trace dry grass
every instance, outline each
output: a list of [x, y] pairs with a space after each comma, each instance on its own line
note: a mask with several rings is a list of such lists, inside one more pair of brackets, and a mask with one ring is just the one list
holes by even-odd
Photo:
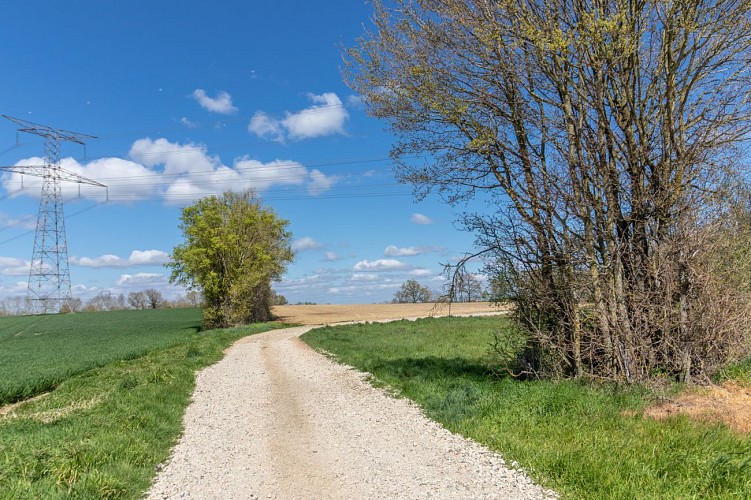
[[681, 414], [697, 420], [713, 422], [721, 422], [740, 433], [751, 434], [751, 389], [730, 381], [720, 386], [698, 389], [684, 394], [673, 400], [645, 410], [644, 415], [657, 419], [662, 419]]
[[273, 312], [283, 322], [306, 325], [321, 325], [354, 321], [375, 321], [408, 318], [453, 315], [472, 315], [495, 314], [503, 313], [504, 309], [487, 302], [474, 302], [472, 303], [455, 303], [450, 305], [446, 304], [423, 303], [413, 304], [374, 304], [352, 305], [287, 305], [274, 307]]

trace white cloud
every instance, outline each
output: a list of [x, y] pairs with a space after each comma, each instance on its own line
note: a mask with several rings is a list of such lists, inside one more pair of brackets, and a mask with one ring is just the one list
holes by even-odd
[[11, 257], [0, 257], [0, 275], [11, 276], [24, 276], [29, 275], [31, 262], [27, 260]]
[[[80, 195], [84, 198], [104, 201], [107, 194], [119, 201], [131, 201], [152, 198], [157, 195], [157, 187], [159, 183], [160, 174], [138, 163], [118, 158], [104, 158], [95, 160], [83, 165], [71, 158], [62, 158], [61, 167], [66, 170], [90, 179], [96, 180], [108, 186], [108, 190], [100, 187], [64, 182], [62, 186], [63, 198], [68, 199], [78, 197], [80, 188]], [[2, 178], [3, 187], [8, 191], [16, 190], [23, 182], [24, 188], [23, 194], [36, 197], [40, 196], [42, 179], [38, 177], [22, 176], [16, 172]], [[44, 159], [36, 157], [32, 157], [17, 162], [15, 166], [44, 165]]]
[[409, 268], [409, 265], [398, 260], [392, 259], [379, 259], [374, 261], [363, 260], [357, 263], [353, 267], [353, 271], [389, 271], [404, 270]]
[[16, 309], [19, 311], [23, 311], [25, 304], [25, 299], [28, 289], [28, 283], [24, 281], [17, 281], [19, 282], [7, 283], [0, 283], [0, 298], [7, 299], [11, 297], [14, 297], [18, 299], [15, 307], [11, 304], [6, 304], [11, 310]]
[[75, 265], [83, 267], [100, 268], [108, 267], [119, 268], [134, 266], [147, 266], [164, 265], [171, 259], [167, 253], [159, 250], [148, 250], [144, 251], [134, 250], [127, 259], [124, 259], [112, 254], [108, 254], [93, 258], [85, 257], [79, 258], [71, 257], [70, 262]]
[[[399, 261], [386, 259], [378, 261], [360, 261], [354, 266], [338, 268], [332, 266], [324, 269], [318, 269], [307, 275], [293, 279], [286, 277], [279, 283], [274, 285], [275, 290], [284, 295], [292, 303], [309, 301], [320, 302], [335, 301], [330, 297], [336, 294], [336, 303], [379, 303], [392, 300], [394, 292], [408, 279], [414, 279], [410, 274], [410, 270], [416, 270], [419, 276], [424, 272]], [[432, 280], [431, 276], [425, 276], [425, 280]]]
[[191, 120], [186, 117], [182, 117], [179, 122], [184, 126], [188, 128], [197, 128], [201, 125], [199, 123], [191, 121]]
[[434, 222], [430, 218], [422, 214], [418, 213], [414, 213], [410, 219], [412, 223], [416, 224], [425, 225], [431, 224]]
[[310, 237], [306, 236], [299, 239], [293, 242], [291, 247], [293, 251], [297, 252], [320, 249], [322, 245]]
[[275, 185], [302, 185], [308, 180], [309, 174], [306, 168], [299, 163], [291, 161], [276, 160], [268, 163], [263, 163], [257, 160], [246, 157], [241, 157], [235, 161], [233, 168], [238, 172], [240, 181], [252, 184], [252, 187], [258, 190], [265, 190]]
[[146, 250], [144, 251], [134, 250], [131, 254], [128, 260], [133, 265], [164, 265], [170, 261], [170, 256], [166, 252], [158, 250]]
[[351, 278], [351, 281], [374, 281], [378, 279], [378, 275], [377, 274], [367, 273], [354, 273]]
[[427, 269], [425, 269], [419, 268], [421, 269], [416, 269], [409, 272], [410, 276], [419, 277], [424, 277], [433, 276], [433, 272]]
[[170, 283], [168, 277], [162, 274], [154, 273], [138, 273], [134, 275], [128, 274], [122, 274], [115, 284], [121, 287], [134, 287], [132, 288], [141, 287], [145, 288], [150, 287], [155, 287], [166, 286]]
[[319, 285], [326, 282], [323, 275], [317, 273], [297, 279], [284, 279], [279, 283], [275, 285], [275, 288], [286, 291], [295, 291], [313, 289]]
[[347, 105], [351, 107], [362, 107], [363, 103], [362, 97], [358, 95], [351, 95], [347, 96]]
[[314, 104], [297, 112], [287, 112], [284, 119], [274, 118], [261, 111], [254, 114], [248, 126], [249, 131], [261, 137], [277, 141], [283, 141], [285, 136], [293, 140], [298, 140], [345, 133], [344, 123], [350, 117], [340, 98], [334, 93], [308, 94], [308, 97]]
[[[244, 156], [236, 157], [232, 166], [225, 165], [218, 156], [210, 155], [204, 145], [189, 143], [184, 144], [174, 143], [162, 138], [154, 140], [146, 138], [134, 141], [129, 153], [130, 160], [115, 158], [102, 158], [83, 164], [71, 158], [61, 159], [61, 167], [68, 171], [105, 184], [108, 189], [86, 185], [80, 185], [81, 198], [104, 201], [107, 194], [111, 201], [127, 202], [164, 197], [167, 202], [175, 204], [187, 204], [203, 196], [220, 194], [228, 190], [238, 191], [252, 189], [261, 192], [276, 186], [305, 186], [311, 195], [318, 195], [329, 189], [339, 178], [335, 176], [328, 176], [317, 170], [310, 171], [298, 162], [278, 159], [266, 163]], [[14, 173], [1, 176], [0, 182], [7, 192], [17, 191], [23, 182], [25, 189], [15, 196], [24, 195], [38, 197], [41, 191], [42, 178]], [[79, 185], [66, 181], [62, 186], [64, 199], [75, 198], [79, 195]], [[44, 165], [44, 160], [36, 156], [17, 162], [17, 166]], [[18, 221], [0, 216], [0, 226], [16, 224]]]
[[310, 181], [308, 185], [308, 193], [312, 196], [317, 196], [330, 189], [332, 185], [336, 183], [339, 179], [339, 176], [327, 176], [318, 170], [314, 168], [310, 173]]
[[334, 93], [325, 93], [320, 95], [308, 94], [309, 99], [316, 105], [304, 109], [296, 113], [287, 113], [282, 125], [287, 129], [290, 139], [302, 139], [344, 133], [344, 123], [349, 116], [338, 96]]
[[171, 142], [163, 138], [155, 140], [144, 138], [134, 142], [129, 151], [129, 158], [147, 167], [152, 168], [159, 165], [164, 165], [163, 174], [179, 174], [190, 173], [194, 174], [212, 172], [221, 165], [220, 159], [216, 156], [209, 155], [205, 146], [193, 143], [181, 144]]
[[440, 250], [435, 247], [397, 247], [393, 245], [388, 245], [384, 252], [385, 255], [390, 257], [411, 256], [421, 255]]
[[3, 213], [0, 213], [0, 227], [5, 228], [17, 227], [27, 229], [36, 229], [36, 215], [28, 214], [18, 217]]
[[262, 111], [258, 111], [253, 116], [248, 126], [248, 130], [253, 133], [262, 138], [280, 142], [284, 142], [284, 132], [280, 121], [271, 117]]
[[327, 251], [324, 255], [325, 256], [325, 260], [330, 262], [342, 260], [346, 257], [341, 256], [334, 252]]
[[219, 91], [216, 97], [214, 98], [209, 97], [204, 90], [199, 88], [194, 91], [192, 95], [194, 99], [198, 102], [201, 107], [211, 112], [223, 114], [235, 114], [239, 110], [232, 103], [232, 99], [230, 94], [224, 91]]

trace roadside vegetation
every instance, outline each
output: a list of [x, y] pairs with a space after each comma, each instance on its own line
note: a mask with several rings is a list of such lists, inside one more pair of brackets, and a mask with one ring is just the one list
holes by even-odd
[[483, 273], [514, 299], [516, 324], [528, 333], [528, 368], [545, 377], [588, 378], [642, 384], [668, 375], [677, 381], [707, 383], [721, 366], [751, 355], [750, 225], [749, 172], [745, 158], [751, 126], [751, 58], [751, 4], [734, 0], [604, 1], [582, 2], [567, 0], [530, 1], [448, 0], [432, 2], [374, 0], [373, 24], [345, 54], [345, 76], [369, 114], [387, 122], [395, 138], [390, 155], [397, 180], [412, 184], [419, 199], [435, 192], [460, 211], [459, 224], [476, 235], [476, 250], [446, 267], [453, 272], [449, 293], [461, 286], [466, 263], [484, 259]]
[[170, 449], [181, 432], [183, 413], [194, 387], [195, 372], [221, 359], [226, 348], [239, 338], [278, 327], [278, 323], [258, 324], [234, 329], [199, 331], [201, 316], [199, 309], [128, 311], [59, 316], [4, 318], [0, 319], [0, 381], [13, 380], [12, 389], [4, 389], [6, 402], [22, 395], [39, 397], [21, 404], [0, 406], [0, 490], [2, 498], [140, 498], [149, 486], [159, 464], [168, 458]]
[[[636, 384], [595, 383], [582, 380], [525, 380], [510, 376], [505, 368], [512, 368], [526, 342], [509, 320], [492, 317], [439, 319], [319, 328], [301, 337], [314, 348], [330, 353], [339, 361], [372, 374], [373, 382], [417, 402], [429, 416], [452, 430], [501, 452], [509, 463], [516, 462], [537, 481], [569, 498], [745, 498], [751, 490], [751, 439], [719, 424], [695, 421], [682, 416], [659, 420], [643, 417], [643, 410], [679, 390], [679, 385], [655, 390]], [[726, 374], [748, 385], [751, 362], [730, 367]]]

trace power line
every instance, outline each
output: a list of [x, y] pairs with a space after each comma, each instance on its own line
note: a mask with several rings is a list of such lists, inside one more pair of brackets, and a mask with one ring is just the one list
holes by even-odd
[[147, 175], [116, 177], [108, 177], [100, 178], [101, 181], [116, 181], [125, 179], [129, 180], [143, 178], [152, 178], [154, 174], [163, 177], [185, 177], [208, 176], [222, 173], [251, 172], [262, 172], [282, 169], [315, 168], [373, 163], [387, 161], [389, 158], [369, 158], [371, 159], [351, 160], [337, 160], [325, 162], [306, 164], [292, 161], [273, 164], [263, 164], [257, 167], [227, 167], [228, 170], [222, 172], [215, 170], [208, 172], [191, 172], [167, 174], [154, 171], [153, 175]]
[[8, 153], [13, 150], [22, 146], [22, 144], [17, 142], [16, 144], [0, 152], [0, 156], [2, 156]]
[[[66, 216], [67, 220], [68, 219], [75, 217], [81, 214], [108, 203], [107, 201], [102, 201]], [[2, 245], [32, 234], [35, 233], [35, 229], [32, 229], [19, 234], [6, 240], [0, 241], [0, 245]], [[2, 228], [0, 231], [7, 229], [8, 228]]]
[[[302, 180], [303, 172], [293, 175], [276, 175], [272, 178], [263, 178], [243, 177], [242, 173], [263, 174], [269, 172], [305, 170], [304, 176], [310, 175], [308, 169], [315, 169], [330, 166], [354, 165], [383, 162], [388, 158], [370, 158], [368, 159], [331, 161], [304, 165], [296, 162], [287, 162], [272, 164], [262, 164], [262, 166], [240, 167], [227, 167], [221, 170], [216, 170], [196, 172], [183, 172], [167, 174], [155, 171], [149, 174], [114, 177], [100, 177], [99, 180], [110, 183], [115, 188], [143, 186], [141, 183], [124, 183], [120, 181], [147, 180], [151, 186], [171, 184], [163, 179], [196, 179], [206, 177], [213, 177], [212, 182], [234, 182], [241, 181], [272, 182]], [[6, 181], [5, 186], [19, 185], [23, 181]], [[230, 178], [225, 180], [219, 179], [224, 176], [240, 175], [240, 179]]]
[[[186, 127], [186, 126], [170, 128], [157, 128], [115, 132], [98, 136], [96, 141], [100, 141], [115, 138], [123, 138], [132, 137], [145, 134], [154, 133], [176, 132], [188, 129], [203, 129], [211, 127], [213, 128], [217, 122], [215, 121], [210, 124], [198, 124], [193, 127]], [[289, 113], [290, 115], [309, 114], [336, 108], [346, 109], [344, 104], [315, 105], [296, 112]], [[224, 118], [220, 121], [226, 123], [238, 123], [248, 121], [254, 117], [245, 116], [231, 117]], [[254, 116], [259, 112], [273, 119], [273, 114], [267, 113], [259, 110]]]
[[[264, 201], [275, 200], [314, 201], [333, 199], [368, 198], [401, 197], [412, 196], [412, 193], [362, 193], [360, 194], [351, 194], [311, 196], [303, 198], [292, 195], [279, 195], [261, 196]], [[196, 192], [180, 194], [176, 193], [168, 194], [163, 194], [161, 198], [167, 201], [189, 200], [220, 195], [215, 191], [205, 191], [203, 192]], [[133, 197], [125, 195], [109, 195], [110, 201], [134, 201]]]

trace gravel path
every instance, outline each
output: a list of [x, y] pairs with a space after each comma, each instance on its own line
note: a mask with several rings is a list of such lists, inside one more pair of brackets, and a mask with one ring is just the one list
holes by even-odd
[[507, 468], [502, 458], [477, 444], [453, 434], [425, 417], [417, 406], [404, 399], [393, 398], [364, 382], [364, 375], [316, 353], [297, 337], [312, 327], [296, 327], [248, 337], [231, 347], [223, 360], [199, 373], [193, 399], [184, 416], [185, 430], [172, 455], [159, 474], [148, 495], [152, 499], [179, 498], [209, 499], [286, 498], [505, 498], [543, 498], [552, 496], [521, 473]]

